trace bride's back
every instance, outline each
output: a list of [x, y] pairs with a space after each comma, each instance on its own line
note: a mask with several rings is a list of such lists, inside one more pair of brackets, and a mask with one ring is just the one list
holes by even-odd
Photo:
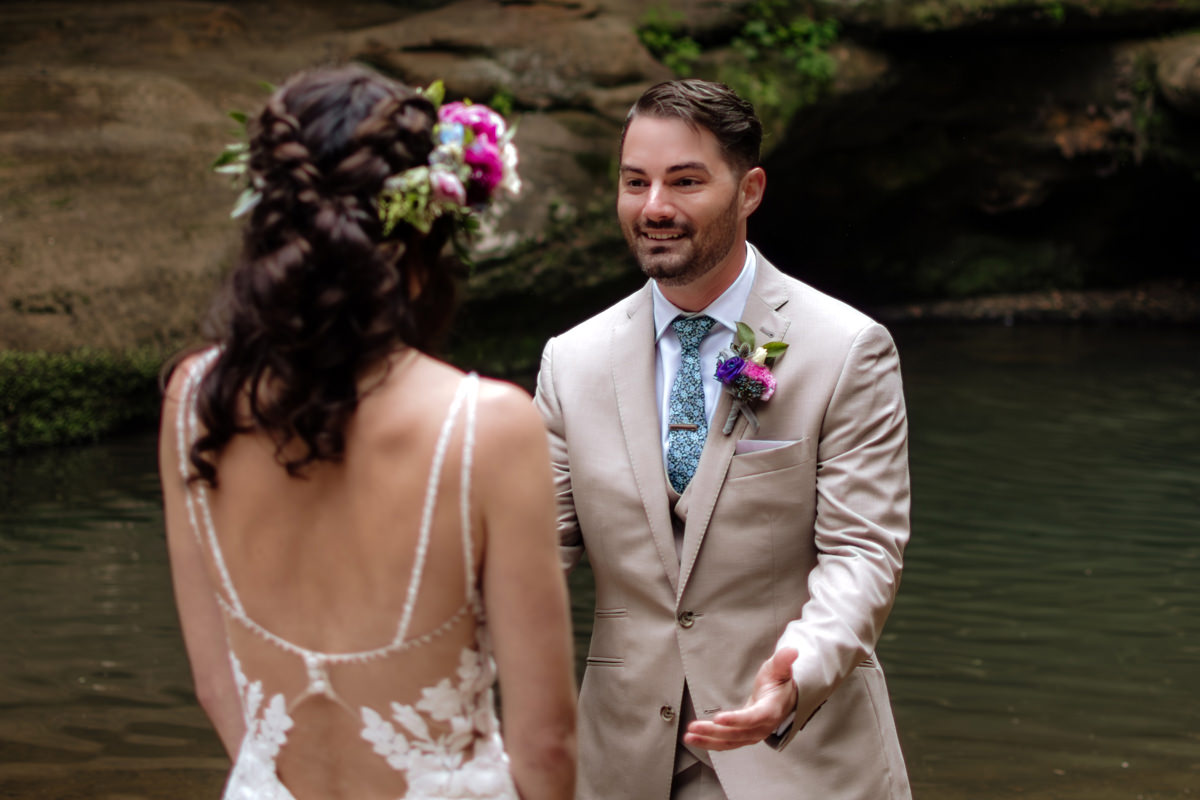
[[[345, 450], [339, 462], [321, 461], [309, 465], [294, 478], [276, 461], [274, 441], [260, 431], [231, 439], [217, 462], [220, 486], [210, 493], [213, 517], [230, 572], [249, 613], [277, 633], [304, 646], [329, 651], [370, 649], [394, 637], [409, 587], [437, 441], [450, 405], [462, 379], [458, 373], [426, 357], [392, 371], [361, 402], [345, 431]], [[459, 507], [464, 424], [462, 415], [449, 433], [434, 506], [425, 574], [436, 579], [423, 584], [410, 628], [417, 632], [436, 625], [462, 606], [467, 593]]]
[[[259, 432], [234, 436], [215, 463], [221, 479], [217, 489], [191, 491], [210, 580], [218, 592], [249, 733], [242, 751], [277, 746], [275, 754], [246, 753], [248, 767], [230, 780], [259, 789], [254, 770], [270, 763], [297, 798], [395, 798], [403, 795], [412, 779], [444, 779], [449, 770], [473, 763], [485, 780], [504, 786], [507, 776], [474, 749], [493, 747], [497, 731], [491, 710], [491, 655], [481, 641], [477, 566], [482, 558], [482, 528], [470, 497], [470, 464], [474, 398], [461, 374], [428, 358], [417, 358], [366, 380], [373, 384], [346, 428], [344, 456], [339, 462], [318, 461], [293, 478], [279, 465], [272, 440]], [[182, 441], [192, 439], [184, 413]]]

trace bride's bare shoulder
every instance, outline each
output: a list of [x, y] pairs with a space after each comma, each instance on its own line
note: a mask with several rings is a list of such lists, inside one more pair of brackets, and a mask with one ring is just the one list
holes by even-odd
[[209, 346], [189, 350], [175, 357], [168, 363], [163, 372], [164, 387], [163, 392], [165, 405], [173, 405], [179, 402], [182, 396], [184, 383], [195, 369], [198, 362], [207, 356], [213, 348]]
[[540, 447], [545, 446], [546, 438], [545, 429], [540, 415], [533, 404], [530, 394], [522, 388], [509, 382], [487, 378], [480, 378], [478, 410], [478, 438], [482, 447], [490, 446], [503, 450], [533, 443]]

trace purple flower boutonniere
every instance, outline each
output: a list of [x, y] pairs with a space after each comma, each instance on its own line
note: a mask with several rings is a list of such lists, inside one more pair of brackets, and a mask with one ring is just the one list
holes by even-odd
[[766, 402], [774, 394], [777, 384], [770, 368], [789, 346], [785, 343], [777, 341], [763, 343], [761, 347], [756, 346], [753, 329], [739, 320], [734, 341], [719, 353], [715, 377], [724, 385], [724, 390], [732, 396], [733, 404], [723, 429], [725, 436], [731, 433], [738, 414], [744, 414], [754, 428], [758, 429], [758, 420], [749, 403], [756, 401]]

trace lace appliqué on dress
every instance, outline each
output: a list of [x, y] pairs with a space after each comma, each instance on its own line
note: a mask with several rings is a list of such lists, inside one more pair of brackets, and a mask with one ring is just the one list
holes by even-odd
[[[477, 649], [463, 648], [456, 673], [457, 686], [445, 677], [436, 686], [423, 689], [421, 699], [414, 705], [391, 704], [392, 719], [401, 730], [372, 709], [364, 707], [361, 712], [364, 725], [362, 736], [393, 768], [406, 774], [409, 800], [507, 800], [516, 796], [494, 709], [493, 694], [494, 668], [485, 642], [479, 640]], [[425, 717], [449, 725], [449, 731], [434, 737]]]
[[293, 722], [286, 709], [286, 702], [282, 694], [276, 694], [263, 706], [264, 695], [261, 681], [248, 681], [236, 656], [231, 652], [230, 657], [237, 690], [242, 702], [246, 732], [228, 782], [224, 797], [228, 800], [294, 800], [293, 796], [278, 779], [276, 761], [279, 752], [287, 740], [287, 731], [293, 727]]

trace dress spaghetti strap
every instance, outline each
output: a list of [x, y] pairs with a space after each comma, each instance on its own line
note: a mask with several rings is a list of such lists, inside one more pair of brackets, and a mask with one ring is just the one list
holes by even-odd
[[[294, 800], [277, 773], [276, 761], [297, 721], [291, 716], [298, 705], [317, 695], [333, 701], [352, 714], [361, 723], [359, 745], [370, 749], [404, 777], [409, 793], [434, 800], [517, 800], [494, 708], [495, 671], [477, 578], [471, 527], [471, 484], [479, 387], [479, 377], [472, 372], [460, 381], [438, 434], [429, 471], [408, 588], [392, 642], [363, 651], [328, 653], [303, 647], [265, 628], [246, 613], [222, 553], [210, 508], [210, 492], [202, 481], [190, 481], [186, 490], [189, 523], [203, 550], [209, 553], [219, 581], [214, 594], [226, 618], [230, 658], [247, 731], [226, 786], [224, 798]], [[461, 417], [463, 425], [458, 510], [466, 586], [463, 605], [436, 628], [414, 638], [408, 632], [421, 594], [439, 488], [452, 434]], [[447, 663], [434, 686], [402, 681], [356, 710], [338, 693], [335, 682], [404, 675], [403, 662], [369, 668], [368, 664], [395, 657], [447, 635], [472, 616], [475, 629], [456, 658]], [[238, 627], [301, 661], [307, 678], [303, 690], [289, 702], [282, 693], [269, 694], [261, 680], [247, 677], [229, 634]], [[187, 453], [200, 428], [195, 403], [199, 383], [220, 352], [214, 348], [193, 361], [186, 375], [176, 426], [180, 473], [186, 482], [191, 472]], [[389, 693], [396, 692], [407, 698], [415, 690], [417, 701], [406, 703]], [[353, 742], [340, 741], [335, 746], [353, 746]], [[253, 640], [241, 639], [244, 648]]]

